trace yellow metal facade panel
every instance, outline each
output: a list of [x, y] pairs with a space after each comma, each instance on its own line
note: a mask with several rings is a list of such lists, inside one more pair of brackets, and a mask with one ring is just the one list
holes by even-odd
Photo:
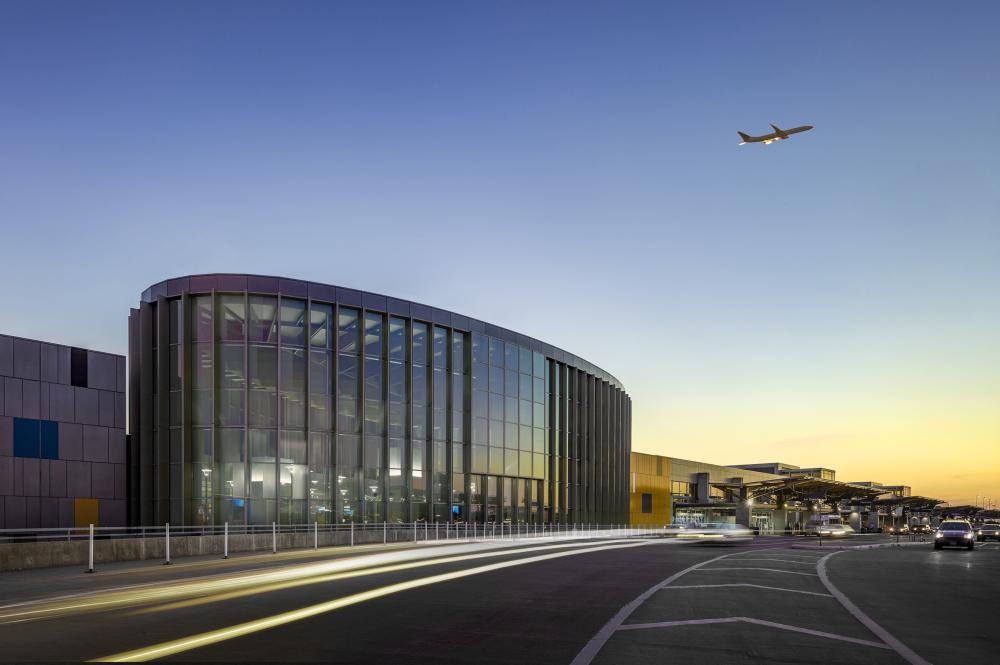
[[[668, 524], [671, 520], [670, 491], [670, 458], [635, 452], [630, 452], [630, 499], [629, 504], [630, 524], [647, 526]], [[642, 512], [642, 494], [651, 494], [652, 504], [652, 512], [646, 513]]]
[[75, 526], [79, 528], [85, 528], [92, 524], [96, 527], [99, 526], [99, 505], [97, 499], [87, 498], [75, 498]]

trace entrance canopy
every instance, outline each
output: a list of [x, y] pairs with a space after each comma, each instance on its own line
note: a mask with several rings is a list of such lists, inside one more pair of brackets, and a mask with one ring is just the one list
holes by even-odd
[[847, 500], [870, 501], [885, 493], [884, 489], [875, 488], [809, 476], [801, 476], [747, 483], [748, 499], [772, 495], [776, 496], [779, 502], [801, 500], [824, 502], [838, 502]]
[[901, 507], [913, 511], [929, 511], [934, 509], [939, 505], [945, 502], [941, 500], [920, 496], [894, 497], [879, 498], [874, 502], [878, 507], [894, 508]]

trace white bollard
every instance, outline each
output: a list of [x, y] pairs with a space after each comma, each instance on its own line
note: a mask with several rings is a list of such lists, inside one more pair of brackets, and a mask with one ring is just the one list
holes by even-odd
[[318, 549], [318, 522], [314, 520], [314, 549]]
[[353, 547], [354, 545], [354, 525], [353, 520], [350, 524], [350, 546]]
[[223, 559], [228, 559], [228, 522], [224, 522], [224, 554]]
[[383, 544], [385, 545], [387, 542], [387, 524], [384, 520], [383, 525]]
[[89, 534], [88, 559], [89, 563], [88, 568], [85, 573], [94, 573], [94, 524], [89, 524]]
[[439, 523], [435, 522], [435, 540], [439, 540]]
[[276, 554], [277, 550], [276, 531], [276, 522], [272, 522], [272, 554]]
[[165, 523], [165, 560], [164, 565], [170, 565], [170, 527], [169, 523]]
[[413, 540], [416, 544], [418, 538], [417, 535], [417, 524], [415, 521], [413, 524]]

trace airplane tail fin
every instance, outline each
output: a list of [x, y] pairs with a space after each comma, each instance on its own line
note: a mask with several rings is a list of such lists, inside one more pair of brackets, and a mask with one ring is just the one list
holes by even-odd
[[741, 139], [744, 143], [748, 142], [752, 139], [751, 138], [750, 136], [742, 132], [739, 131], [737, 132]]

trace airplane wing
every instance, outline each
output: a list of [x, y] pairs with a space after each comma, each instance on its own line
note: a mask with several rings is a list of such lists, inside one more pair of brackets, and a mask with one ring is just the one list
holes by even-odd
[[780, 129], [780, 128], [773, 124], [769, 125], [774, 129], [776, 133], [780, 135], [784, 134], [784, 130]]

